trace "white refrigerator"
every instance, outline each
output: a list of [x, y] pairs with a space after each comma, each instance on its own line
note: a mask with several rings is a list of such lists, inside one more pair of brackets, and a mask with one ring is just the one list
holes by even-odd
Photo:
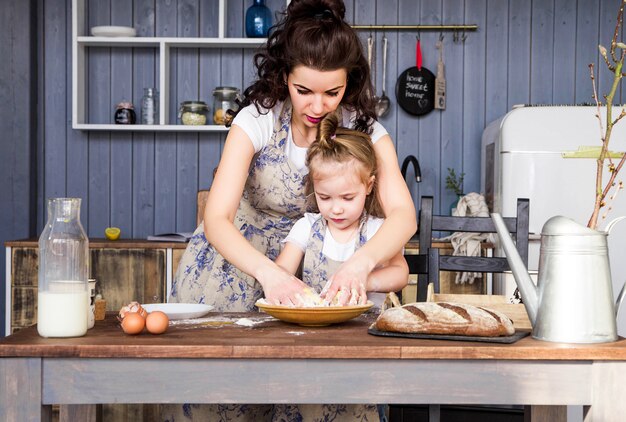
[[[551, 217], [557, 215], [567, 216], [584, 225], [588, 222], [593, 210], [596, 167], [596, 160], [592, 158], [567, 158], [581, 146], [601, 146], [601, 133], [597, 106], [516, 106], [507, 114], [487, 126], [482, 135], [482, 189], [492, 210], [506, 216], [515, 216], [517, 198], [530, 198], [530, 233], [529, 266], [531, 270], [537, 270], [539, 253], [539, 236], [544, 223]], [[618, 294], [626, 278], [626, 220], [617, 224], [612, 230], [608, 240], [614, 297]], [[605, 220], [599, 219], [598, 229], [602, 229], [613, 219], [626, 214], [626, 189], [622, 189], [609, 204], [611, 209]], [[610, 151], [626, 151], [626, 117], [614, 126], [610, 144]], [[510, 295], [515, 287], [512, 277], [506, 276], [494, 280], [493, 292]], [[620, 335], [626, 335], [626, 309], [622, 309], [618, 319], [618, 330]], [[626, 165], [617, 177], [626, 183]], [[606, 115], [605, 109], [601, 107], [600, 112], [604, 128]], [[612, 108], [614, 117], [620, 114], [621, 107], [617, 106]], [[608, 172], [604, 172], [604, 181], [608, 180]], [[602, 216], [608, 208], [603, 208]]]

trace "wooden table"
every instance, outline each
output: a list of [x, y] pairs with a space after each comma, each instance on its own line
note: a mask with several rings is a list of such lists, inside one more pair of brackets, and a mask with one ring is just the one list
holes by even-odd
[[[111, 314], [81, 338], [47, 339], [38, 336], [34, 326], [0, 340], [0, 421], [31, 421], [50, 420], [51, 404], [70, 404], [70, 412], [92, 407], [82, 405], [98, 403], [339, 403], [585, 405], [585, 421], [618, 421], [626, 416], [626, 340], [597, 345], [578, 345], [541, 342], [528, 337], [509, 345], [486, 343], [375, 337], [366, 332], [374, 316], [364, 315], [346, 323], [327, 327], [302, 327], [277, 321], [263, 314], [210, 314], [196, 323], [171, 326], [164, 335], [124, 335]], [[250, 321], [252, 326], [238, 325]]]

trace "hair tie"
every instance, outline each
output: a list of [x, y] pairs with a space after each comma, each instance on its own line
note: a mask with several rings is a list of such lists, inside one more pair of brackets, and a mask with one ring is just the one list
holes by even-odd
[[336, 134], [332, 134], [330, 137], [331, 140], [335, 140], [336, 138]]
[[314, 15], [313, 16], [314, 18], [319, 20], [323, 20], [327, 18], [332, 18], [333, 16], [332, 12], [328, 9], [325, 9], [325, 10], [319, 13], [317, 13]]

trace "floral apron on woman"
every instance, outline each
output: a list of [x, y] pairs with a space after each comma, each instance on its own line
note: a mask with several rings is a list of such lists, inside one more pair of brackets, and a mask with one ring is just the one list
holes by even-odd
[[[243, 194], [233, 223], [246, 239], [259, 251], [274, 260], [280, 252], [280, 243], [287, 235], [293, 225], [305, 212], [304, 180], [306, 175], [295, 167], [284, 151], [291, 120], [291, 105], [286, 102], [275, 125], [273, 134], [268, 144], [255, 155], [252, 161]], [[202, 303], [215, 306], [214, 311], [224, 311], [241, 312], [255, 310], [254, 303], [263, 296], [262, 287], [254, 278], [241, 271], [222, 257], [206, 239], [202, 222], [194, 233], [179, 264], [173, 283], [170, 302], [189, 303]]]

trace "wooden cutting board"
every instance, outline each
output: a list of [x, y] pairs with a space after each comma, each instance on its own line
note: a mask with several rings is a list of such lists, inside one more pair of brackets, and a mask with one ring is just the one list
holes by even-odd
[[476, 336], [447, 335], [439, 334], [411, 333], [406, 333], [382, 331], [373, 328], [369, 328], [368, 333], [373, 335], [387, 337], [395, 337], [421, 339], [440, 340], [465, 341], [495, 343], [510, 344], [514, 343], [530, 334], [528, 331], [518, 331], [509, 336], [498, 336], [494, 337]]

